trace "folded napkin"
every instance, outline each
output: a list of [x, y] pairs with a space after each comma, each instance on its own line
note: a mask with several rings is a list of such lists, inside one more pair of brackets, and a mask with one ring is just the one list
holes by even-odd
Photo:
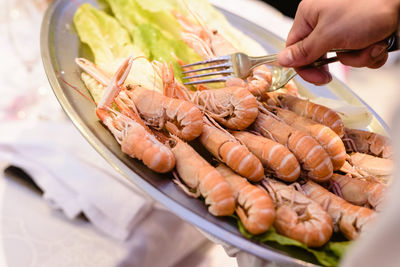
[[17, 166], [27, 172], [44, 193], [44, 198], [54, 207], [62, 210], [68, 218], [72, 219], [82, 213], [100, 230], [108, 235], [120, 240], [125, 240], [131, 233], [135, 226], [146, 216], [153, 206], [153, 202], [150, 197], [146, 196], [130, 183], [126, 181], [97, 154], [69, 122], [22, 122], [1, 123], [0, 128], [0, 167], [11, 165]]

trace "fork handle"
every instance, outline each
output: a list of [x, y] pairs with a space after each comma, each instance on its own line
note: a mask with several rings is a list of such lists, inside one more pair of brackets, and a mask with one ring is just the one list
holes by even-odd
[[[251, 63], [251, 69], [263, 64], [266, 64], [274, 66], [280, 66], [277, 61], [277, 54], [271, 54], [271, 55], [256, 57], [249, 57], [249, 59]], [[321, 58], [310, 64], [309, 66], [314, 67], [318, 67], [331, 63], [335, 62], [339, 60], [337, 56], [333, 56], [335, 57], [325, 58]], [[340, 50], [340, 52], [349, 52], [353, 50], [351, 50]]]
[[250, 62], [251, 66], [250, 70], [258, 66], [263, 64], [274, 65], [279, 66], [277, 62], [277, 60], [278, 54], [270, 54], [270, 55], [254, 57], [249, 56], [248, 58]]
[[[385, 40], [387, 47], [386, 49], [388, 53], [389, 52], [395, 51], [400, 49], [399, 44], [400, 39], [398, 35], [394, 33], [395, 34], [393, 34], [387, 38]], [[325, 58], [321, 58], [309, 65], [313, 67], [318, 67], [335, 62], [339, 60], [337, 56], [333, 56], [335, 57]], [[329, 51], [338, 53], [338, 52], [342, 53], [353, 52], [356, 50], [338, 49], [333, 50]]]
[[[256, 57], [249, 57], [249, 59], [251, 63], [251, 69], [263, 64], [266, 64], [274, 66], [280, 66], [277, 61], [277, 55], [279, 54], [271, 54], [271, 55]], [[338, 61], [339, 60], [337, 56], [329, 58], [321, 58], [310, 64], [309, 66], [313, 67], [317, 67], [321, 66]], [[351, 50], [337, 50], [337, 52], [349, 52], [353, 50]]]
[[317, 60], [308, 66], [314, 67], [318, 67], [328, 64], [333, 63], [339, 61], [339, 58], [336, 56], [328, 58], [321, 58]]
[[[386, 49], [388, 53], [389, 52], [395, 51], [400, 49], [400, 37], [395, 33], [393, 34], [387, 38], [385, 40], [387, 47]], [[329, 58], [321, 58], [311, 64], [309, 65], [313, 67], [317, 67], [321, 66], [335, 62], [339, 60], [337, 56]], [[342, 53], [350, 52], [354, 52], [356, 50], [338, 49], [334, 49], [336, 50], [331, 50], [331, 52]]]
[[[272, 65], [279, 66], [277, 62], [277, 54], [273, 54], [271, 55], [264, 56], [258, 57], [249, 57], [252, 63], [252, 67], [251, 69], [262, 64], [267, 64]], [[400, 49], [400, 37], [395, 33], [392, 34], [392, 35], [385, 39], [385, 40], [387, 47], [387, 51], [390, 52], [395, 51]], [[335, 62], [339, 60], [337, 56], [333, 56], [335, 57], [325, 58], [321, 58], [310, 64], [309, 66], [314, 67], [318, 67]], [[342, 53], [353, 52], [358, 50], [342, 49], [335, 49], [330, 51], [331, 52]]]

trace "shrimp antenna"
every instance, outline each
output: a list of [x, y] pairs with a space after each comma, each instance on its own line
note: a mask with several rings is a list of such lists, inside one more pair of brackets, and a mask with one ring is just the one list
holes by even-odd
[[188, 3], [184, 0], [182, 0], [182, 2], [186, 9], [191, 15], [194, 19], [202, 28], [206, 29], [205, 23], [202, 21], [198, 15], [198, 14], [194, 13], [196, 12], [194, 11], [189, 7]]
[[263, 113], [272, 117], [280, 122], [284, 122], [284, 121], [272, 112], [267, 109], [267, 108], [262, 105], [264, 104], [259, 103], [259, 110]]
[[58, 78], [64, 83], [66, 84], [77, 92], [86, 99], [92, 103], [96, 105], [98, 104], [90, 97], [85, 94], [79, 89], [78, 88], [78, 87], [73, 85], [65, 80], [59, 72], [57, 71], [56, 73]]

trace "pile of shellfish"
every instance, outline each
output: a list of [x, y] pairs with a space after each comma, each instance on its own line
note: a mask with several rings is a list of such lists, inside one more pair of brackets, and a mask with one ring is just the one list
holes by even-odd
[[[134, 84], [124, 84], [135, 58], [130, 57], [125, 60], [113, 77], [106, 77], [94, 64], [82, 59], [75, 60], [78, 65], [105, 89], [101, 99], [97, 104], [96, 114], [120, 144], [122, 151], [133, 158], [141, 160], [147, 167], [158, 173], [173, 172], [175, 184], [192, 197], [202, 197], [210, 213], [215, 216], [225, 216], [236, 213], [247, 231], [253, 234], [263, 234], [273, 225], [279, 233], [312, 247], [320, 247], [329, 241], [334, 231], [340, 231], [348, 240], [353, 240], [368, 229], [381, 208], [392, 171], [392, 150], [387, 137], [363, 130], [345, 128], [341, 118], [334, 110], [298, 96], [295, 83], [291, 82], [280, 91], [268, 92], [272, 76], [270, 70], [264, 65], [255, 68], [246, 81], [236, 78], [229, 79], [220, 89], [210, 89], [203, 85], [188, 89], [176, 79], [172, 67], [162, 62], [151, 62], [163, 83], [163, 94]], [[182, 16], [175, 14], [183, 27], [182, 39], [206, 59], [237, 51], [217, 32], [193, 25]], [[214, 158], [212, 162], [203, 158], [188, 142], [197, 140]], [[92, 85], [84, 79], [88, 88]]]
[[[203, 197], [210, 213], [216, 216], [226, 216], [236, 213], [247, 231], [253, 234], [260, 234], [266, 231], [273, 225], [279, 233], [299, 241], [311, 247], [319, 247], [329, 241], [333, 231], [339, 231], [350, 240], [357, 238], [372, 222], [382, 204], [392, 168], [392, 151], [387, 137], [366, 131], [345, 128], [339, 115], [333, 110], [297, 96], [294, 83], [290, 91], [285, 89], [269, 93], [267, 84], [261, 96], [252, 94], [247, 82], [235, 79], [227, 82], [224, 88], [192, 91], [186, 88], [175, 79], [172, 68], [162, 63], [154, 64], [164, 82], [164, 94], [149, 90], [139, 85], [124, 85], [125, 78], [131, 69], [133, 58], [127, 58], [115, 75], [110, 78], [96, 109], [96, 114], [105, 126], [110, 130], [121, 145], [122, 151], [132, 157], [140, 160], [149, 168], [158, 173], [173, 172], [175, 184], [192, 197]], [[197, 140], [215, 159], [211, 163], [205, 159], [187, 142]], [[82, 69], [88, 68], [79, 60]], [[263, 66], [263, 71], [269, 70]]]

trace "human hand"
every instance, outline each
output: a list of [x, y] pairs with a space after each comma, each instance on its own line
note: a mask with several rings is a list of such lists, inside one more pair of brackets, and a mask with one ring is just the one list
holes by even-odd
[[288, 36], [285, 49], [278, 54], [278, 61], [281, 66], [293, 67], [302, 78], [314, 84], [326, 84], [332, 79], [327, 66], [316, 68], [301, 68], [324, 56], [331, 49], [350, 49], [358, 51], [345, 53], [337, 53], [338, 58], [343, 64], [355, 67], [361, 67], [380, 68], [386, 61], [388, 56], [384, 39], [396, 31], [399, 22], [400, 0], [355, 0], [351, 1], [343, 0], [303, 0], [299, 5], [292, 28]]

